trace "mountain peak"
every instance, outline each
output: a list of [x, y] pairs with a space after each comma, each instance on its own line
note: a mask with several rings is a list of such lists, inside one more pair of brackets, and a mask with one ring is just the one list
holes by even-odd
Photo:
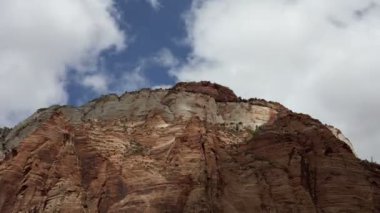
[[55, 106], [39, 110], [30, 117], [11, 129], [0, 129], [0, 212], [194, 212], [380, 212], [380, 167], [374, 163], [362, 161], [355, 156], [349, 140], [337, 129], [326, 125], [307, 115], [292, 112], [280, 104], [258, 99], [241, 100], [229, 88], [208, 82], [179, 83], [172, 88], [155, 90], [145, 89], [120, 95], [106, 95], [79, 107]]
[[182, 82], [178, 83], [172, 88], [173, 90], [191, 92], [195, 93], [199, 93], [208, 95], [212, 97], [218, 102], [235, 102], [239, 100], [239, 99], [232, 90], [227, 87], [220, 85], [216, 83], [212, 83], [208, 81], [203, 81], [199, 82]]

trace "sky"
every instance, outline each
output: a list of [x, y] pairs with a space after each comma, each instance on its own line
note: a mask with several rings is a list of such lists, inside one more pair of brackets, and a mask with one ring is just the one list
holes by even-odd
[[167, 87], [179, 81], [192, 81], [207, 80], [225, 85], [234, 90], [237, 95], [245, 98], [256, 97], [280, 102], [294, 111], [309, 114], [325, 123], [333, 125], [341, 130], [351, 141], [359, 157], [380, 162], [380, 63], [380, 0], [165, 0], [0, 0], [0, 126], [12, 126], [21, 121], [38, 109], [55, 104], [68, 104], [78, 106], [103, 94], [131, 91], [147, 87]]

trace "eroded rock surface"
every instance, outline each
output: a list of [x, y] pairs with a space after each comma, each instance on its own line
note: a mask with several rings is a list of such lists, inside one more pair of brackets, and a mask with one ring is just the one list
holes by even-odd
[[4, 127], [5, 128], [0, 128], [0, 158], [1, 160], [4, 156], [4, 153], [6, 149], [5, 144], [5, 139], [7, 135], [8, 135], [11, 130], [10, 128]]
[[327, 127], [309, 116], [291, 112], [279, 104], [256, 99], [246, 100], [219, 97], [222, 93], [230, 97], [231, 92], [204, 93], [205, 88], [226, 88], [218, 85], [202, 83], [198, 90], [193, 82], [190, 89], [182, 90], [183, 86], [167, 90], [144, 90], [119, 96], [115, 95], [104, 96], [81, 107], [54, 107], [39, 111], [8, 133], [4, 143], [11, 148], [0, 164], [0, 212], [380, 212], [380, 169], [378, 165], [357, 159], [351, 148]]
[[10, 128], [4, 127], [2, 128], [0, 128], [0, 141], [3, 141], [8, 134], [11, 130]]
[[201, 81], [203, 82], [185, 82], [179, 83], [173, 87], [173, 90], [191, 92], [196, 93], [200, 93], [208, 95], [212, 97], [218, 102], [234, 102], [238, 101], [238, 98], [232, 90], [228, 88], [218, 84], [212, 83], [205, 81]]

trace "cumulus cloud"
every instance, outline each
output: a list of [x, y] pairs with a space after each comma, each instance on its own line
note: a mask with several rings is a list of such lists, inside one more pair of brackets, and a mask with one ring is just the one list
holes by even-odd
[[159, 0], [146, 0], [152, 7], [154, 10], [159, 10], [161, 8], [161, 4]]
[[157, 63], [159, 65], [163, 67], [171, 68], [177, 66], [179, 63], [179, 61], [168, 48], [164, 48], [160, 50], [159, 50], [153, 58], [153, 61]]
[[[68, 70], [73, 69], [83, 74], [87, 72], [96, 72], [96, 66], [98, 57], [101, 52], [110, 48], [120, 49], [124, 47], [124, 36], [118, 27], [115, 21], [116, 14], [113, 8], [113, 0], [36, 0], [32, 1], [14, 0], [1, 0], [0, 5], [0, 125], [10, 125], [21, 120], [38, 108], [48, 106], [52, 104], [63, 103], [67, 102], [67, 95], [64, 89]], [[84, 82], [88, 84], [95, 82], [96, 76]], [[93, 89], [104, 89], [99, 86]]]
[[161, 85], [153, 86], [152, 89], [169, 89], [173, 87], [173, 85], [170, 85], [165, 84]]
[[140, 67], [138, 67], [132, 72], [126, 72], [123, 76], [122, 80], [123, 84], [123, 88], [124, 88], [128, 91], [133, 91], [149, 85], [149, 83], [147, 79], [144, 75]]
[[380, 116], [380, 83], [380, 61], [377, 56], [380, 49], [380, 0], [337, 0], [333, 1], [323, 0], [318, 1], [308, 0], [299, 1], [295, 0], [194, 0], [192, 8], [185, 18], [188, 35], [187, 41], [192, 48], [192, 53], [186, 64], [171, 73], [181, 81], [194, 80], [211, 80], [229, 86], [242, 97], [260, 97], [281, 102], [296, 111], [310, 114], [341, 129], [351, 140], [360, 157], [367, 158], [373, 156], [380, 162], [380, 126], [377, 120]]
[[128, 69], [122, 70], [121, 75], [117, 76], [113, 76], [107, 75], [108, 79], [108, 85], [111, 84], [113, 88], [111, 91], [115, 93], [123, 93], [126, 91], [134, 91], [142, 88], [146, 88], [151, 87], [152, 89], [167, 88], [172, 86], [165, 84], [158, 84], [154, 82], [150, 81], [149, 74], [156, 75], [151, 72], [157, 72], [157, 69], [165, 68], [166, 69], [173, 69], [177, 67], [180, 63], [179, 59], [167, 48], [163, 47], [156, 52], [145, 57], [140, 58], [132, 69]]
[[116, 75], [112, 76], [111, 81], [112, 89], [109, 90], [113, 93], [121, 94], [127, 91], [135, 91], [142, 88], [147, 88], [152, 86], [146, 74], [146, 70], [151, 66], [151, 58], [146, 58], [144, 59], [140, 59], [133, 68], [129, 69], [125, 69], [121, 67], [122, 70], [120, 70], [120, 75]]
[[111, 80], [108, 76], [102, 73], [95, 73], [97, 74], [89, 75], [85, 76], [83, 79], [82, 84], [85, 86], [90, 88], [96, 92], [100, 94], [101, 93], [107, 92], [109, 88], [108, 89]]

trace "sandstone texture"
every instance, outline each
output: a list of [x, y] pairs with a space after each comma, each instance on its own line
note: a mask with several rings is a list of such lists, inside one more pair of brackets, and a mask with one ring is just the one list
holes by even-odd
[[0, 132], [0, 141], [3, 145], [4, 155], [0, 160], [0, 212], [269, 212], [380, 212], [380, 165], [357, 159], [351, 146], [341, 132], [306, 115], [292, 112], [279, 104], [258, 99], [241, 100], [228, 88], [207, 82], [194, 83], [180, 83], [171, 89], [145, 90], [120, 95], [108, 95], [92, 101], [80, 107], [56, 106], [40, 110], [5, 134]]

